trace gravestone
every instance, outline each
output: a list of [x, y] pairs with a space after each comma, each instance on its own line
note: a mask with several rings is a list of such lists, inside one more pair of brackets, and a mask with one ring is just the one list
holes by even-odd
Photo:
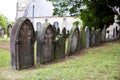
[[0, 37], [3, 38], [4, 38], [4, 34], [5, 32], [4, 28], [1, 28], [0, 31]]
[[59, 35], [60, 33], [60, 28], [57, 28], [56, 31], [56, 35]]
[[90, 45], [90, 31], [88, 27], [85, 28], [86, 36], [86, 47], [87, 49]]
[[101, 41], [101, 34], [102, 36], [101, 31], [102, 30], [98, 29], [96, 31], [96, 35], [95, 44], [96, 46], [100, 45]]
[[79, 35], [80, 37], [79, 32], [79, 28], [75, 26], [73, 26], [70, 33], [68, 40], [68, 44], [66, 45], [68, 45], [67, 54], [68, 56], [72, 54], [78, 50], [79, 44]]
[[66, 37], [66, 28], [63, 28], [62, 33], [61, 34], [56, 36], [55, 43], [55, 59], [64, 58], [65, 56], [65, 51]]
[[7, 27], [7, 37], [10, 37], [12, 29], [12, 25], [10, 23]]
[[91, 47], [94, 46], [95, 46], [96, 33], [94, 28], [92, 28], [91, 33]]
[[43, 64], [47, 62], [53, 61], [54, 59], [54, 47], [55, 35], [55, 33], [56, 35], [55, 30], [52, 25], [48, 23], [44, 23], [41, 27], [41, 29], [38, 33], [37, 42], [37, 57], [36, 55], [37, 60], [37, 64]]
[[67, 38], [66, 29], [65, 27], [64, 27], [61, 34], [62, 34], [64, 38]]
[[86, 35], [84, 27], [81, 27], [80, 30], [80, 49], [82, 49], [86, 48]]
[[32, 24], [29, 19], [26, 18], [26, 17], [22, 17], [18, 19], [15, 24], [12, 30], [10, 38], [10, 42], [11, 54], [11, 64], [13, 69], [19, 70], [31, 67], [34, 65], [34, 44], [35, 32]]
[[102, 42], [105, 42], [106, 40], [106, 27], [105, 25], [102, 31]]

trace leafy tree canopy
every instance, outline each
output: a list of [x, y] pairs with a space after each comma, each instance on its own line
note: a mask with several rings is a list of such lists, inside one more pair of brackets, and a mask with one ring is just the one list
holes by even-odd
[[52, 2], [54, 7], [54, 11], [53, 15], [60, 16], [65, 16], [69, 15], [71, 16], [75, 16], [79, 17], [82, 21], [83, 26], [87, 26], [91, 27], [100, 28], [102, 29], [105, 24], [113, 23], [114, 21], [114, 15], [115, 13], [118, 14], [116, 10], [115, 11], [115, 7], [120, 8], [120, 0], [48, 0]]

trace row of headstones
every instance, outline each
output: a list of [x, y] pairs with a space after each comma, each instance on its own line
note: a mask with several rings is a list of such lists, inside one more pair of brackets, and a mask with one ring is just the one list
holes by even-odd
[[[10, 38], [11, 56], [11, 64], [13, 69], [17, 69], [18, 70], [28, 68], [34, 66], [34, 44], [35, 40], [37, 40], [37, 45], [36, 62], [38, 64], [42, 64], [46, 63], [50, 61], [53, 61], [60, 58], [64, 58], [65, 56], [66, 55], [71, 55], [77, 51], [78, 51], [81, 49], [87, 48], [91, 46], [95, 46], [100, 44], [101, 40], [101, 36], [102, 34], [102, 41], [104, 42], [105, 38], [104, 36], [105, 36], [106, 31], [104, 29], [101, 34], [101, 32], [102, 31], [93, 29], [90, 31], [88, 27], [79, 29], [79, 28], [75, 26], [74, 25], [69, 34], [66, 34], [66, 30], [65, 28], [63, 29], [61, 34], [59, 33], [59, 29], [55, 29], [55, 27], [48, 23], [43, 24], [39, 30], [37, 34], [37, 38], [36, 38], [36, 34], [34, 30], [33, 26], [29, 19], [25, 18], [27, 17], [22, 17], [17, 20], [12, 30], [12, 32]], [[65, 53], [66, 45], [67, 45], [67, 50], [66, 54]], [[68, 40], [67, 44], [66, 43], [66, 38], [68, 38]]]
[[[12, 29], [12, 25], [10, 23], [7, 27], [7, 37], [11, 37], [10, 36]], [[0, 28], [0, 38], [4, 38], [5, 33], [5, 29], [1, 27]]]

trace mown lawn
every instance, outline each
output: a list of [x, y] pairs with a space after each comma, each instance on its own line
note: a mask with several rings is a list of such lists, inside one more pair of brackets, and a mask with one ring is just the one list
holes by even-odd
[[9, 51], [7, 51], [0, 49], [0, 80], [6, 79], [7, 80], [120, 80], [120, 41], [115, 41], [117, 42], [113, 42], [102, 44], [101, 46], [97, 47], [89, 48], [79, 52], [74, 55], [73, 55], [62, 60], [59, 60], [50, 64], [42, 65], [40, 67], [23, 70], [20, 71], [12, 70], [9, 65], [10, 59]]

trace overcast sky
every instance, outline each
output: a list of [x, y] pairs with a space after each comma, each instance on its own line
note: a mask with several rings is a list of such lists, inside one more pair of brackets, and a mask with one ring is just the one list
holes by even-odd
[[14, 21], [16, 16], [16, 6], [17, 0], [0, 0], [0, 13], [1, 13], [5, 16], [10, 20]]

